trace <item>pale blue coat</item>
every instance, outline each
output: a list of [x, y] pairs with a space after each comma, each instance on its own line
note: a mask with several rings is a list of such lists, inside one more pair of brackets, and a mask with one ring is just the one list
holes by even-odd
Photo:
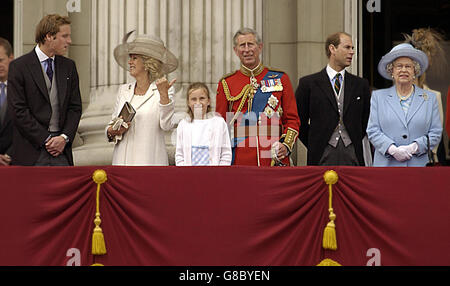
[[[374, 161], [372, 166], [382, 166], [391, 167], [398, 166], [402, 167], [411, 166], [425, 166], [428, 161], [426, 135], [428, 135], [430, 140], [430, 148], [433, 149], [440, 141], [442, 133], [442, 128], [436, 96], [433, 92], [424, 90], [416, 86], [411, 105], [406, 116], [400, 104], [400, 101], [396, 91], [396, 86], [386, 89], [382, 89], [373, 91], [371, 99], [371, 104], [369, 120], [367, 130], [368, 138], [375, 148]], [[409, 160], [400, 162], [386, 152], [391, 144], [398, 146], [411, 144], [413, 141], [417, 142], [419, 148], [417, 153]]]

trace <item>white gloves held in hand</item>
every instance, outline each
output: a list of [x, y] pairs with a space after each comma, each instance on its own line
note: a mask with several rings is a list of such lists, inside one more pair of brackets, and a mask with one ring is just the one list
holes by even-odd
[[389, 147], [388, 152], [391, 155], [398, 161], [403, 162], [407, 160], [411, 159], [412, 155], [418, 152], [418, 146], [416, 142], [414, 142], [408, 145], [403, 145], [398, 147], [393, 144]]

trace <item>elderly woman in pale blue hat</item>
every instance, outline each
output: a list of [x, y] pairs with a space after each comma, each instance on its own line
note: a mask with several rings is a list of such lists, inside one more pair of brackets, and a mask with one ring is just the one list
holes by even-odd
[[390, 88], [377, 90], [372, 93], [370, 115], [367, 130], [368, 138], [375, 148], [373, 166], [425, 166], [428, 162], [428, 150], [433, 148], [440, 142], [442, 131], [442, 126], [439, 115], [438, 104], [434, 93], [420, 88], [414, 84], [416, 77], [420, 76], [428, 68], [428, 59], [425, 53], [406, 43], [402, 43], [396, 46], [379, 61], [378, 72], [385, 78], [393, 81], [394, 85]]

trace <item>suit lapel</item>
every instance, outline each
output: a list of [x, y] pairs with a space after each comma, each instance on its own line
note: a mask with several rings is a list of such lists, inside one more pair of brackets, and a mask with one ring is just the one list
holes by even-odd
[[319, 73], [318, 84], [323, 92], [330, 101], [330, 102], [334, 109], [338, 112], [338, 109], [335, 95], [330, 82], [326, 69], [324, 69]]
[[64, 102], [67, 89], [67, 82], [68, 76], [67, 67], [66, 67], [62, 64], [62, 60], [59, 56], [55, 56], [55, 72], [57, 88], [58, 93], [59, 105], [62, 106], [64, 105]]
[[[153, 82], [150, 86], [148, 90], [144, 96], [144, 101], [140, 104], [136, 106], [134, 106], [135, 110], [137, 110], [151, 98], [155, 93], [157, 89], [156, 84]], [[136, 87], [136, 82], [129, 84], [125, 94], [124, 97], [125, 101], [131, 102], [132, 99], [134, 95], [135, 85]]]
[[350, 103], [354, 100], [354, 96], [355, 94], [353, 93], [354, 85], [353, 76], [348, 72], [346, 71], [345, 73], [343, 85], [344, 85], [344, 95], [343, 93], [344, 99], [344, 109], [343, 114], [344, 116], [347, 110], [350, 105]]
[[4, 104], [1, 106], [0, 111], [0, 134], [4, 126], [6, 126], [6, 124], [4, 124], [4, 123], [6, 116], [7, 104], [8, 104], [6, 100], [5, 100]]
[[428, 100], [428, 96], [426, 95], [425, 95], [424, 91], [415, 86], [414, 94], [413, 97], [412, 102], [407, 114], [406, 119], [406, 123], [408, 124], [411, 119], [421, 106], [424, 102], [426, 100]]
[[134, 90], [135, 88], [136, 82], [132, 83], [129, 83], [125, 92], [125, 93], [124, 97], [125, 101], [131, 102], [132, 98], [134, 94]]
[[400, 104], [399, 98], [398, 98], [395, 86], [393, 86], [387, 91], [389, 92], [386, 97], [386, 99], [387, 105], [391, 107], [394, 112], [400, 120], [404, 125], [406, 127], [407, 127], [406, 118], [403, 110]]
[[49, 96], [43, 73], [41, 64], [34, 50], [34, 48], [30, 54], [30, 61], [29, 59], [30, 64], [29, 66], [30, 72], [37, 86], [48, 102], [50, 102]]

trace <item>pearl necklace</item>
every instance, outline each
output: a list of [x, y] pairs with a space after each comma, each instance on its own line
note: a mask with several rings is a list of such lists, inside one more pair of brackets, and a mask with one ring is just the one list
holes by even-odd
[[414, 91], [414, 87], [413, 87], [410, 92], [410, 93], [404, 96], [400, 95], [399, 91], [397, 89], [397, 94], [401, 101], [405, 101], [406, 100], [413, 95]]

